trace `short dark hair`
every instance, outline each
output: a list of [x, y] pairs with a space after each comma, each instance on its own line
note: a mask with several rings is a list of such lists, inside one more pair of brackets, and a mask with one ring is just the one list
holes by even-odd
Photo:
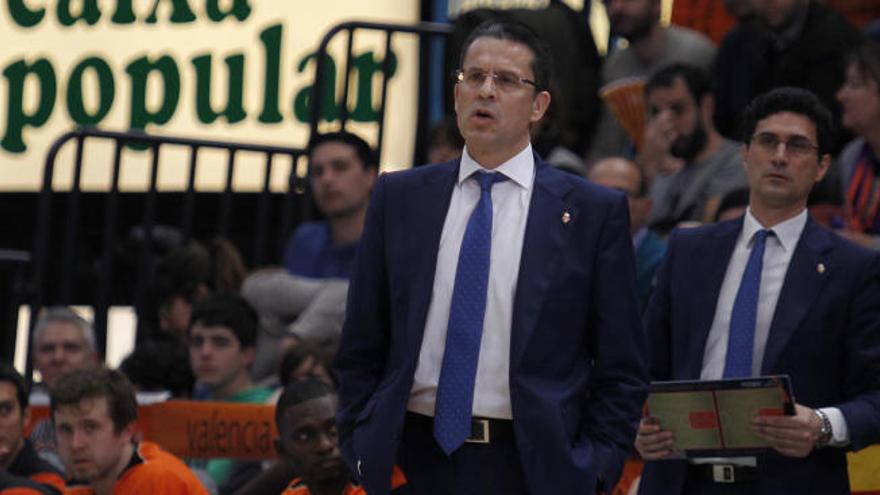
[[24, 379], [20, 373], [16, 370], [12, 364], [5, 362], [0, 362], [0, 382], [10, 382], [15, 388], [19, 406], [22, 411], [29, 406], [29, 392]]
[[188, 331], [191, 332], [193, 326], [198, 323], [207, 326], [224, 326], [230, 329], [238, 340], [241, 348], [255, 347], [259, 322], [256, 312], [245, 299], [235, 292], [221, 291], [207, 296], [194, 304]]
[[286, 410], [299, 404], [306, 401], [330, 395], [336, 394], [334, 387], [318, 379], [312, 378], [307, 380], [292, 382], [285, 386], [276, 404], [276, 426], [279, 432], [281, 432], [283, 421], [283, 417]]
[[880, 44], [873, 41], [866, 41], [850, 53], [847, 58], [847, 65], [854, 65], [860, 74], [864, 77], [872, 79], [880, 89]]
[[282, 387], [284, 387], [289, 384], [291, 374], [304, 362], [311, 357], [316, 364], [322, 365], [335, 381], [335, 377], [332, 372], [332, 359], [335, 352], [336, 345], [321, 346], [318, 342], [311, 340], [304, 340], [287, 349], [282, 356], [279, 371], [279, 381]]
[[54, 420], [54, 414], [60, 407], [69, 406], [75, 406], [85, 399], [107, 398], [108, 411], [117, 434], [130, 424], [137, 420], [138, 408], [134, 389], [128, 380], [121, 372], [108, 369], [102, 366], [92, 366], [84, 369], [74, 371], [59, 378], [50, 391], [50, 410]]
[[831, 146], [832, 116], [830, 112], [821, 102], [815, 94], [805, 89], [792, 87], [780, 87], [758, 96], [751, 101], [745, 110], [743, 117], [742, 132], [742, 138], [744, 143], [748, 144], [751, 140], [758, 122], [774, 114], [785, 112], [789, 112], [801, 115], [807, 118], [815, 125], [818, 143], [818, 155], [826, 154]]
[[681, 78], [690, 94], [699, 106], [702, 102], [703, 95], [712, 94], [713, 88], [712, 79], [709, 73], [705, 69], [691, 64], [681, 63], [676, 63], [664, 66], [650, 76], [645, 87], [645, 94], [646, 96], [654, 90], [658, 88], [669, 88], [675, 84], [676, 79]]
[[352, 147], [361, 161], [365, 169], [378, 169], [378, 158], [373, 148], [362, 138], [352, 133], [346, 131], [328, 132], [327, 133], [317, 134], [310, 139], [307, 151], [309, 156], [313, 153], [314, 149], [323, 144], [330, 142], [337, 142], [345, 144]]
[[548, 46], [531, 28], [524, 24], [516, 21], [500, 19], [491, 19], [480, 24], [469, 34], [462, 46], [459, 61], [459, 67], [463, 68], [464, 61], [469, 48], [477, 39], [485, 37], [515, 42], [524, 45], [530, 49], [533, 55], [531, 66], [538, 91], [549, 91], [552, 74], [552, 60]]

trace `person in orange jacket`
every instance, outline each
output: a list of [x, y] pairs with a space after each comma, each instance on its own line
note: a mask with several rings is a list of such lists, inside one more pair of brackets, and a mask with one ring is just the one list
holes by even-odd
[[50, 392], [50, 410], [55, 426], [59, 452], [70, 477], [65, 495], [208, 495], [207, 491], [196, 477], [183, 462], [151, 442], [134, 442], [137, 403], [133, 387], [122, 374], [116, 371], [96, 367], [76, 371], [59, 379]]

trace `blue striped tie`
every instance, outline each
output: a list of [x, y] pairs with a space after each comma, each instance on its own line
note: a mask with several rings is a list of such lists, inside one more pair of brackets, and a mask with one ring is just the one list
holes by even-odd
[[758, 230], [754, 236], [754, 241], [733, 306], [729, 331], [729, 337], [723, 378], [739, 378], [752, 376], [752, 362], [756, 321], [764, 254], [767, 236], [774, 233], [768, 230]]
[[499, 173], [476, 172], [473, 176], [479, 182], [481, 190], [480, 199], [470, 217], [462, 240], [452, 296], [445, 348], [435, 404], [434, 437], [447, 455], [456, 450], [471, 433], [471, 419], [474, 386], [486, 305], [490, 260], [492, 225], [492, 211], [491, 188], [494, 183], [507, 179]]

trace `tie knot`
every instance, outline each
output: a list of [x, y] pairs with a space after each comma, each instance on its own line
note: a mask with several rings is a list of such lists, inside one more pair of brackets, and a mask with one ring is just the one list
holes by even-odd
[[492, 173], [477, 171], [473, 175], [479, 183], [482, 192], [490, 190], [493, 184], [506, 180], [507, 178], [504, 174], [500, 173]]
[[755, 244], [756, 245], [765, 243], [767, 237], [774, 235], [774, 231], [767, 229], [761, 229], [754, 234]]

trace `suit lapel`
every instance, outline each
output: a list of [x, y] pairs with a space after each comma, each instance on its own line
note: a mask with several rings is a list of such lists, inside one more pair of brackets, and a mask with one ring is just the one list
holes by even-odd
[[[742, 219], [726, 222], [719, 225], [686, 263], [690, 266], [689, 271], [692, 275], [694, 283], [688, 288], [687, 308], [684, 312], [688, 318], [684, 333], [680, 333], [676, 348], [684, 348], [682, 353], [674, 357], [683, 361], [684, 374], [673, 378], [682, 378], [697, 379], [701, 373], [706, 343], [714, 318], [721, 286], [724, 280], [729, 262], [742, 228]], [[727, 261], [727, 263], [718, 263], [718, 259]]]
[[426, 175], [420, 185], [407, 191], [411, 196], [404, 204], [411, 210], [405, 213], [409, 220], [407, 228], [411, 235], [421, 247], [417, 257], [406, 262], [413, 263], [410, 289], [412, 308], [410, 315], [409, 328], [413, 334], [409, 344], [416, 346], [414, 356], [418, 357], [418, 349], [421, 345], [427, 313], [431, 298], [435, 275], [440, 240], [452, 193], [458, 177], [459, 162], [455, 161], [437, 166], [438, 170], [434, 173]]
[[[535, 329], [543, 299], [553, 277], [561, 257], [559, 252], [564, 245], [568, 229], [577, 224], [578, 211], [565, 203], [564, 198], [571, 186], [561, 172], [552, 169], [536, 155], [535, 159], [536, 173], [524, 237], [516, 291], [514, 299], [514, 310], [511, 333], [511, 370], [518, 363]], [[564, 223], [561, 218], [567, 211], [570, 221]]]
[[818, 269], [820, 264], [830, 270], [834, 268], [826, 261], [833, 244], [828, 237], [830, 234], [809, 218], [791, 260], [776, 307], [770, 329], [762, 363], [762, 375], [771, 373], [782, 352], [803, 319], [828, 278], [825, 269]]

